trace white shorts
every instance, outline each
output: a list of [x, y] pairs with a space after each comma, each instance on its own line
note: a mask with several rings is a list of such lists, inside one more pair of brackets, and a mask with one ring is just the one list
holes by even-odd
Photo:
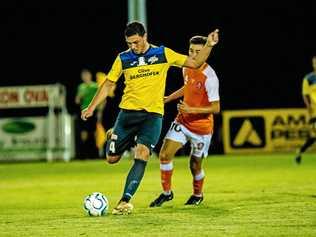
[[191, 147], [191, 154], [189, 155], [193, 155], [196, 157], [207, 157], [209, 148], [211, 142], [212, 134], [202, 135], [197, 134], [192, 132], [185, 127], [185, 126], [175, 121], [171, 124], [171, 125], [165, 137], [165, 139], [169, 139], [180, 143], [184, 146], [189, 140]]

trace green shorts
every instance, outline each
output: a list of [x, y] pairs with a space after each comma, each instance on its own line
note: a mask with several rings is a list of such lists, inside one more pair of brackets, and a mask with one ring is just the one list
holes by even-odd
[[120, 155], [124, 153], [124, 151], [129, 149], [137, 144], [142, 144], [148, 147], [151, 152], [158, 142], [160, 136], [162, 125], [162, 115], [155, 113], [151, 113], [146, 111], [122, 110], [119, 113], [115, 123], [111, 137], [106, 144], [106, 153], [109, 155]]

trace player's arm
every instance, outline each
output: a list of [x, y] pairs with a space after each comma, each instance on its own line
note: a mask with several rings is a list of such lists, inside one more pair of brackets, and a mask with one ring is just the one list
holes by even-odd
[[307, 95], [303, 95], [303, 100], [306, 107], [309, 108], [311, 104], [310, 97]]
[[183, 113], [196, 114], [216, 114], [220, 112], [220, 101], [213, 101], [209, 106], [197, 107], [192, 107], [181, 101], [177, 106], [179, 112]]
[[76, 95], [75, 100], [75, 102], [78, 106], [80, 104], [81, 98], [79, 95]]
[[99, 122], [102, 122], [103, 116], [103, 112], [107, 102], [107, 98], [105, 98], [104, 101], [99, 104], [97, 108], [97, 115], [96, 113], [97, 117], [97, 121]]
[[309, 112], [311, 113], [312, 109], [311, 108], [311, 100], [309, 96], [310, 95], [303, 95], [303, 100], [306, 107]]
[[183, 97], [184, 93], [184, 86], [182, 87], [168, 96], [164, 97], [164, 103], [168, 103], [168, 102], [172, 101], [181, 97]]
[[187, 58], [183, 66], [193, 68], [198, 68], [206, 61], [210, 54], [214, 46], [218, 43], [219, 39], [219, 34], [218, 36], [219, 31], [217, 28], [215, 31], [211, 32], [208, 36], [207, 42], [196, 57], [195, 59], [188, 57]]
[[99, 104], [105, 100], [107, 96], [112, 96], [113, 92], [115, 89], [116, 84], [115, 83], [120, 77], [122, 73], [122, 63], [120, 59], [120, 56], [118, 55], [115, 60], [109, 73], [107, 74], [106, 79], [103, 83], [98, 89], [95, 95], [87, 108], [82, 111], [81, 116], [82, 119], [85, 120], [93, 115], [94, 110], [96, 109]]
[[309, 84], [306, 77], [303, 80], [302, 90], [303, 100], [306, 107], [309, 113], [311, 113], [311, 100], [309, 94]]
[[111, 91], [115, 85], [115, 83], [111, 81], [107, 80], [98, 88], [98, 89], [95, 95], [87, 108], [82, 111], [81, 116], [82, 119], [85, 120], [93, 115], [94, 110], [95, 110], [100, 103], [104, 101]]
[[78, 106], [79, 105], [82, 99], [81, 86], [80, 84], [77, 89], [76, 95], [75, 98], [75, 102]]

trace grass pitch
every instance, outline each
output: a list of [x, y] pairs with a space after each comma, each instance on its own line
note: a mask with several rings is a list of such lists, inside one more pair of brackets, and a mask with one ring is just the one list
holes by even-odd
[[110, 212], [119, 199], [132, 161], [126, 159], [115, 165], [110, 165], [101, 160], [48, 163], [0, 164], [0, 237], [23, 236], [49, 237], [54, 236], [89, 236], [93, 237], [100, 236], [227, 236], [316, 236], [316, 154], [304, 155], [302, 164], [298, 166], [293, 162], [293, 155], [229, 156], [211, 156], [203, 162], [206, 175], [204, 190], [205, 201], [199, 206], [189, 207], [183, 205], [192, 192], [192, 179], [189, 171], [187, 158], [175, 157], [174, 164], [173, 187], [175, 198], [160, 208], [148, 208], [149, 203], [161, 192], [160, 182], [159, 163], [157, 159], [150, 160], [142, 183], [132, 201], [134, 205], [134, 213], [128, 216], [115, 216], [108, 214], [102, 217], [88, 217], [83, 210], [83, 199], [87, 194], [97, 191], [104, 193], [110, 201]]

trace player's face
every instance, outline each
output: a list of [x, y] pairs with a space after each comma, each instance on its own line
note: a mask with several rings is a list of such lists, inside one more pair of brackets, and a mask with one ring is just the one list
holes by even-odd
[[92, 75], [88, 72], [83, 72], [81, 75], [81, 77], [83, 81], [83, 82], [88, 83], [92, 81]]
[[203, 45], [199, 44], [190, 44], [189, 51], [189, 57], [193, 59], [197, 58], [196, 57], [203, 47]]
[[146, 49], [147, 35], [141, 36], [137, 34], [135, 35], [131, 35], [133, 36], [126, 37], [126, 41], [128, 46], [134, 53], [139, 54], [144, 53], [144, 52]]

